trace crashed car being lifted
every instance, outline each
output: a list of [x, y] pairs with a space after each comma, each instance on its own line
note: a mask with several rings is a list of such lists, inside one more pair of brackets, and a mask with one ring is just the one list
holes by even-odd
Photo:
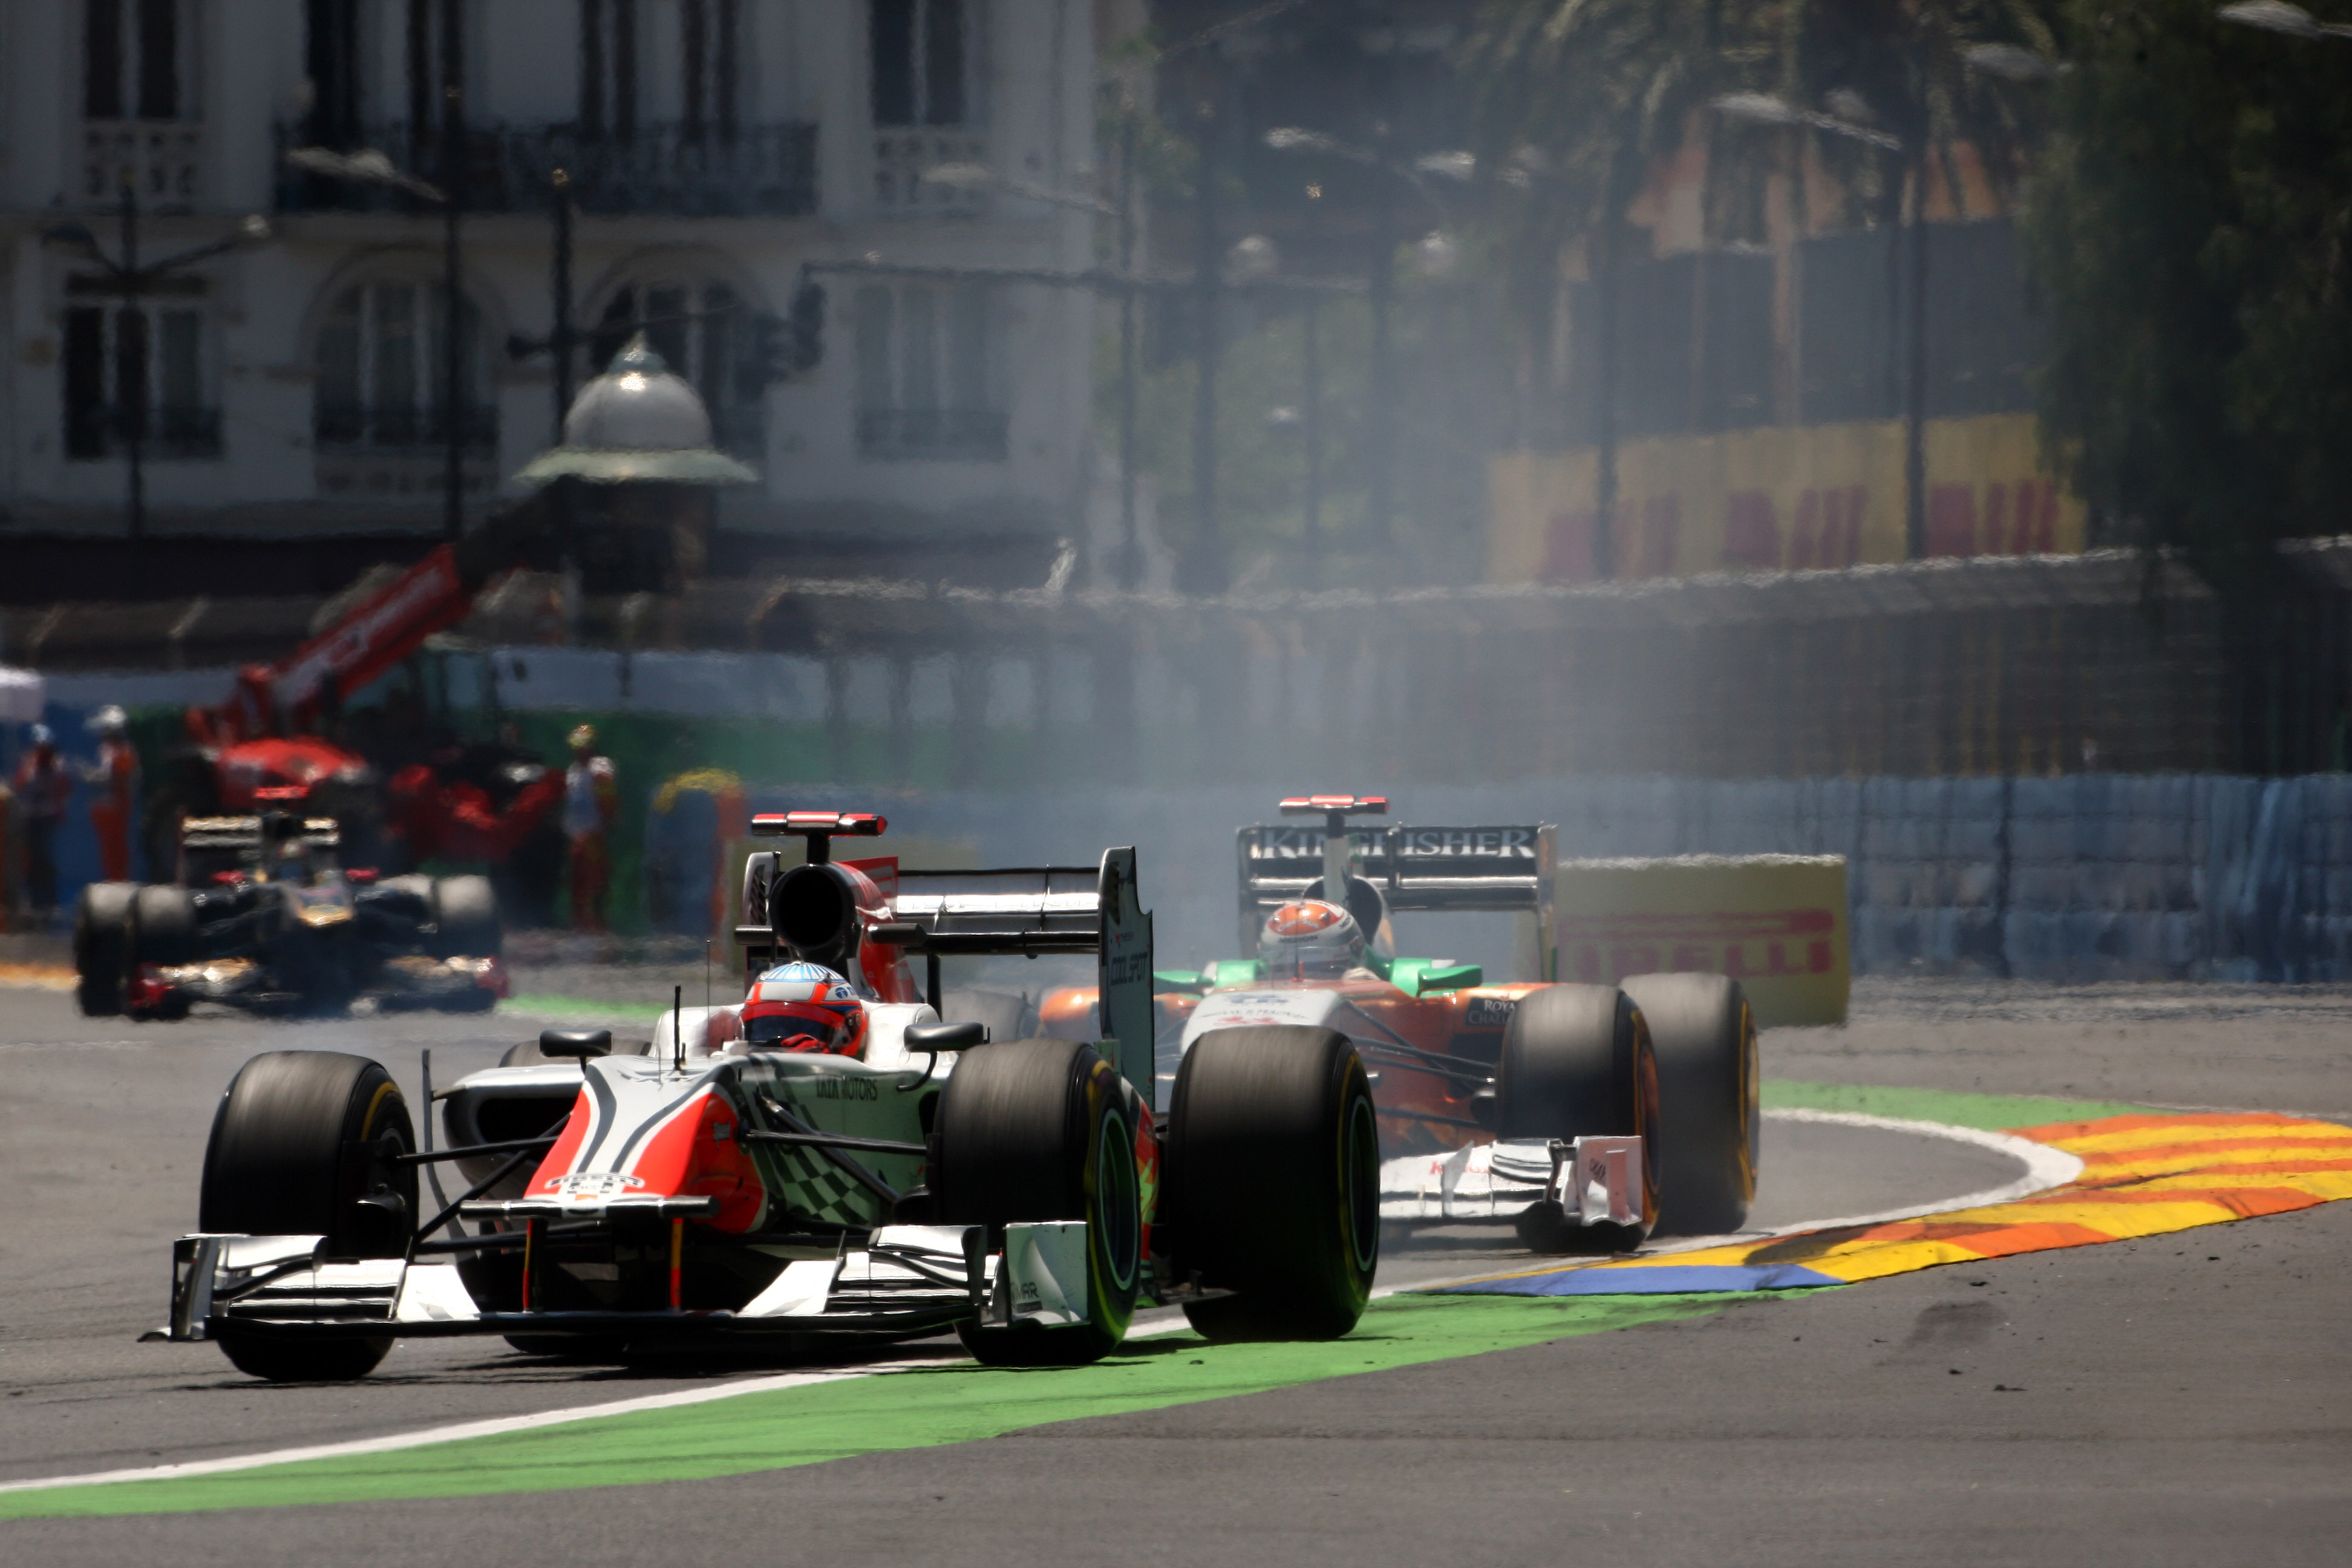
[[[1151, 1100], [1151, 920], [1139, 903], [1133, 849], [1111, 848], [1096, 867], [926, 872], [831, 857], [832, 840], [882, 833], [877, 815], [799, 812], [755, 817], [754, 834], [804, 839], [804, 863], [755, 854], [745, 877], [753, 978], [742, 1003], [688, 1008], [677, 994], [647, 1043], [618, 1050], [608, 1031], [551, 1032], [438, 1092], [446, 1142], [418, 1143], [403, 1093], [378, 1063], [333, 1052], [275, 1052], [249, 1060], [226, 1090], [205, 1158], [200, 1231], [176, 1243], [169, 1340], [213, 1340], [241, 1370], [273, 1380], [362, 1376], [402, 1336], [503, 1335], [521, 1350], [596, 1361], [654, 1346], [905, 1340], [953, 1331], [983, 1363], [1033, 1365], [1087, 1363], [1118, 1344], [1139, 1304], [1179, 1305], [1211, 1337], [1327, 1338], [1348, 1332], [1364, 1308], [1378, 1255], [1378, 1136], [1369, 1081], [1354, 1047], [1332, 1030], [1299, 1030], [1275, 1049], [1194, 1055], [1161, 1115]], [[1099, 981], [1089, 1037], [992, 1041], [981, 1023], [940, 1018], [940, 960], [949, 955], [1091, 953]], [[433, 1176], [418, 1177], [451, 1165], [463, 1187], [449, 1197]]]
[[302, 787], [258, 790], [260, 809], [250, 815], [188, 819], [179, 835], [180, 879], [173, 884], [94, 883], [85, 887], [77, 908], [73, 936], [78, 1000], [85, 1016], [126, 1016], [138, 1020], [182, 1018], [195, 1003], [210, 1003], [268, 1014], [337, 1012], [365, 996], [382, 1007], [487, 1012], [507, 993], [498, 904], [487, 878], [404, 876], [379, 879], [372, 869], [341, 866], [337, 820], [307, 813]]
[[[1201, 1049], [1242, 1053], [1297, 1030], [1336, 1030], [1353, 1043], [1371, 1075], [1384, 1151], [1381, 1212], [1391, 1224], [1511, 1223], [1529, 1247], [1545, 1252], [1610, 1252], [1638, 1247], [1654, 1229], [1710, 1235], [1738, 1229], [1754, 1194], [1759, 1124], [1754, 1017], [1736, 979], [1704, 973], [1643, 974], [1615, 985], [1559, 984], [1552, 883], [1558, 837], [1551, 825], [1349, 827], [1349, 817], [1387, 815], [1382, 797], [1307, 796], [1283, 800], [1284, 822], [1244, 826], [1238, 836], [1240, 936], [1253, 956], [1155, 976], [1155, 1074], [1171, 1085]], [[1510, 911], [1531, 919], [1539, 978], [1490, 984], [1481, 965], [1395, 953], [1391, 911]], [[1092, 1005], [1091, 994], [1074, 988], [1046, 997], [1042, 1026], [1055, 1032]]]

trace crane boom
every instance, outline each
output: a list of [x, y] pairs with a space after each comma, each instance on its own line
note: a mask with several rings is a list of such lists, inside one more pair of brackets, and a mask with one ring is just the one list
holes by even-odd
[[412, 656], [431, 635], [461, 622], [470, 611], [475, 597], [492, 575], [520, 562], [547, 535], [559, 513], [542, 490], [503, 509], [470, 535], [438, 546], [389, 584], [344, 611], [332, 624], [275, 663], [246, 667], [228, 702], [207, 716], [209, 731], [225, 741], [252, 739], [268, 732], [301, 733], [314, 725], [323, 709], [350, 697]]
[[462, 620], [471, 607], [473, 595], [462, 584], [453, 548], [443, 543], [395, 580], [355, 607], [325, 631], [302, 644], [275, 671], [271, 681], [277, 708], [290, 729], [302, 730], [315, 717], [330, 688], [335, 700], [346, 698], [412, 656], [431, 635]]

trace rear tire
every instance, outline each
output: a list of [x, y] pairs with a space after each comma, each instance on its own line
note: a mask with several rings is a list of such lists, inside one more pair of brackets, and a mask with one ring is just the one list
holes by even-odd
[[431, 946], [433, 957], [496, 957], [502, 952], [502, 930], [496, 896], [487, 876], [460, 876], [435, 879], [432, 885], [432, 901], [437, 934]]
[[[199, 1228], [205, 1232], [255, 1235], [323, 1235], [327, 1258], [403, 1257], [416, 1211], [416, 1167], [394, 1165], [383, 1156], [347, 1163], [343, 1146], [352, 1142], [390, 1144], [383, 1153], [405, 1153], [415, 1147], [414, 1130], [401, 1090], [379, 1063], [341, 1053], [291, 1051], [259, 1055], [244, 1065], [222, 1099], [207, 1147], [201, 1184]], [[215, 1338], [237, 1369], [271, 1381], [333, 1381], [362, 1377], [390, 1352], [393, 1339], [305, 1340], [219, 1324]]]
[[982, 1047], [961, 1055], [939, 1097], [929, 1179], [941, 1225], [985, 1225], [992, 1250], [1001, 1247], [1009, 1223], [1084, 1220], [1088, 1227], [1087, 1323], [1048, 1327], [1016, 1322], [1006, 1326], [964, 1325], [957, 1331], [969, 1352], [986, 1365], [1070, 1367], [1096, 1361], [1119, 1344], [1130, 1321], [1143, 1260], [1135, 1133], [1118, 1077], [1088, 1044], [1057, 1039], [1029, 1039]]
[[77, 904], [73, 931], [73, 950], [77, 977], [77, 999], [83, 1016], [118, 1016], [122, 1011], [124, 982], [129, 967], [129, 924], [133, 897], [140, 889], [134, 882], [103, 882], [86, 885]]
[[187, 889], [173, 885], [152, 885], [138, 888], [130, 901], [129, 936], [132, 963], [169, 966], [193, 963], [197, 955], [197, 924], [194, 897]]
[[1498, 1060], [1496, 1121], [1498, 1140], [1568, 1140], [1585, 1135], [1643, 1135], [1643, 1221], [1637, 1225], [1573, 1223], [1549, 1200], [1529, 1206], [1517, 1222], [1520, 1239], [1537, 1252], [1585, 1254], [1631, 1251], [1640, 1246], [1657, 1221], [1660, 1185], [1654, 1109], [1659, 1105], [1656, 1063], [1641, 1011], [1615, 986], [1561, 984], [1532, 993], [1519, 1002], [1505, 1032]]
[[1325, 1340], [1350, 1332], [1367, 1304], [1380, 1251], [1378, 1128], [1369, 1081], [1353, 1044], [1335, 1031], [1318, 1027], [1264, 1026], [1213, 1030], [1193, 1042], [1178, 1068], [1168, 1121], [1162, 1203], [1179, 1268], [1234, 1295], [1186, 1305], [1186, 1317], [1196, 1330], [1213, 1340]]
[[1657, 1128], [1662, 1202], [1658, 1230], [1672, 1235], [1713, 1235], [1735, 1232], [1744, 1226], [1755, 1192], [1760, 1121], [1756, 1028], [1752, 1012], [1737, 980], [1713, 973], [1661, 973], [1627, 978], [1622, 986], [1646, 1021], [1656, 1060], [1659, 1089]]

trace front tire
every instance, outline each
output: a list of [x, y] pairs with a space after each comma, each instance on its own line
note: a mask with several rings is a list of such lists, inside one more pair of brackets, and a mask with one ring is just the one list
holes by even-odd
[[964, 1325], [957, 1331], [968, 1350], [985, 1365], [1066, 1366], [1093, 1363], [1120, 1343], [1131, 1318], [1141, 1269], [1141, 1216], [1135, 1151], [1137, 1136], [1119, 1079], [1088, 1044], [1042, 1038], [988, 1045], [962, 1054], [939, 1096], [929, 1180], [941, 1224], [986, 1226], [992, 1250], [1003, 1246], [1005, 1226], [1012, 1223], [1084, 1220], [1087, 1228], [1087, 1323], [1080, 1325]]
[[1662, 1193], [1659, 1231], [1683, 1235], [1720, 1235], [1742, 1228], [1755, 1194], [1760, 1121], [1757, 1037], [1753, 1014], [1738, 982], [1721, 974], [1688, 973], [1628, 977], [1622, 985], [1645, 1019], [1656, 1058], [1659, 1090], [1657, 1122]]
[[1519, 1002], [1505, 1032], [1497, 1065], [1497, 1137], [1504, 1140], [1568, 1140], [1585, 1135], [1643, 1136], [1643, 1219], [1637, 1225], [1570, 1223], [1559, 1205], [1548, 1200], [1530, 1206], [1517, 1222], [1518, 1236], [1533, 1250], [1543, 1253], [1613, 1253], [1638, 1248], [1656, 1222], [1660, 1193], [1659, 1153], [1654, 1130], [1659, 1096], [1655, 1059], [1644, 1018], [1633, 1003], [1616, 986], [1561, 984], [1532, 993]]
[[140, 890], [137, 883], [103, 882], [86, 885], [78, 901], [73, 930], [73, 951], [77, 977], [77, 1000], [82, 1016], [93, 1017], [120, 1016], [122, 1011], [124, 983], [130, 962], [130, 920], [133, 896]]
[[1325, 1340], [1350, 1332], [1368, 1302], [1380, 1247], [1378, 1128], [1369, 1081], [1354, 1046], [1338, 1032], [1318, 1027], [1260, 1026], [1210, 1031], [1185, 1051], [1171, 1100], [1163, 1193], [1177, 1264], [1208, 1286], [1234, 1293], [1184, 1307], [1192, 1326], [1212, 1340]]
[[[415, 1167], [391, 1164], [391, 1156], [411, 1152], [416, 1141], [401, 1089], [378, 1063], [341, 1053], [291, 1051], [259, 1055], [244, 1065], [222, 1099], [208, 1143], [200, 1189], [200, 1230], [248, 1235], [322, 1235], [330, 1259], [403, 1257], [417, 1205]], [[271, 1381], [332, 1381], [363, 1377], [390, 1352], [393, 1339], [309, 1340], [236, 1328], [232, 1322], [217, 1324], [216, 1341], [237, 1369]], [[346, 1144], [376, 1144], [370, 1158], [345, 1160]]]

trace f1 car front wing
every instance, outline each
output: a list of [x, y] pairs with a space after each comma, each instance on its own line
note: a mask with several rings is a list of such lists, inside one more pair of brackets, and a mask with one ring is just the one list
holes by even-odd
[[916, 1338], [967, 1324], [1080, 1325], [1087, 1321], [1086, 1226], [1082, 1221], [1007, 1225], [1004, 1249], [990, 1251], [984, 1227], [902, 1226], [880, 1228], [833, 1258], [789, 1262], [767, 1287], [738, 1310], [484, 1312], [464, 1283], [456, 1264], [439, 1258], [326, 1261], [320, 1257], [322, 1237], [191, 1234], [174, 1243], [171, 1319], [143, 1340], [194, 1342], [231, 1332], [301, 1337], [384, 1338], [506, 1334], [702, 1338], [822, 1335]]
[[1581, 1137], [1571, 1140], [1515, 1140], [1477, 1144], [1440, 1154], [1402, 1157], [1382, 1163], [1381, 1211], [1383, 1220], [1434, 1222], [1514, 1221], [1532, 1205], [1548, 1200], [1559, 1204], [1564, 1218], [1584, 1226], [1639, 1224], [1643, 1216], [1643, 1139], [1637, 1135]]

